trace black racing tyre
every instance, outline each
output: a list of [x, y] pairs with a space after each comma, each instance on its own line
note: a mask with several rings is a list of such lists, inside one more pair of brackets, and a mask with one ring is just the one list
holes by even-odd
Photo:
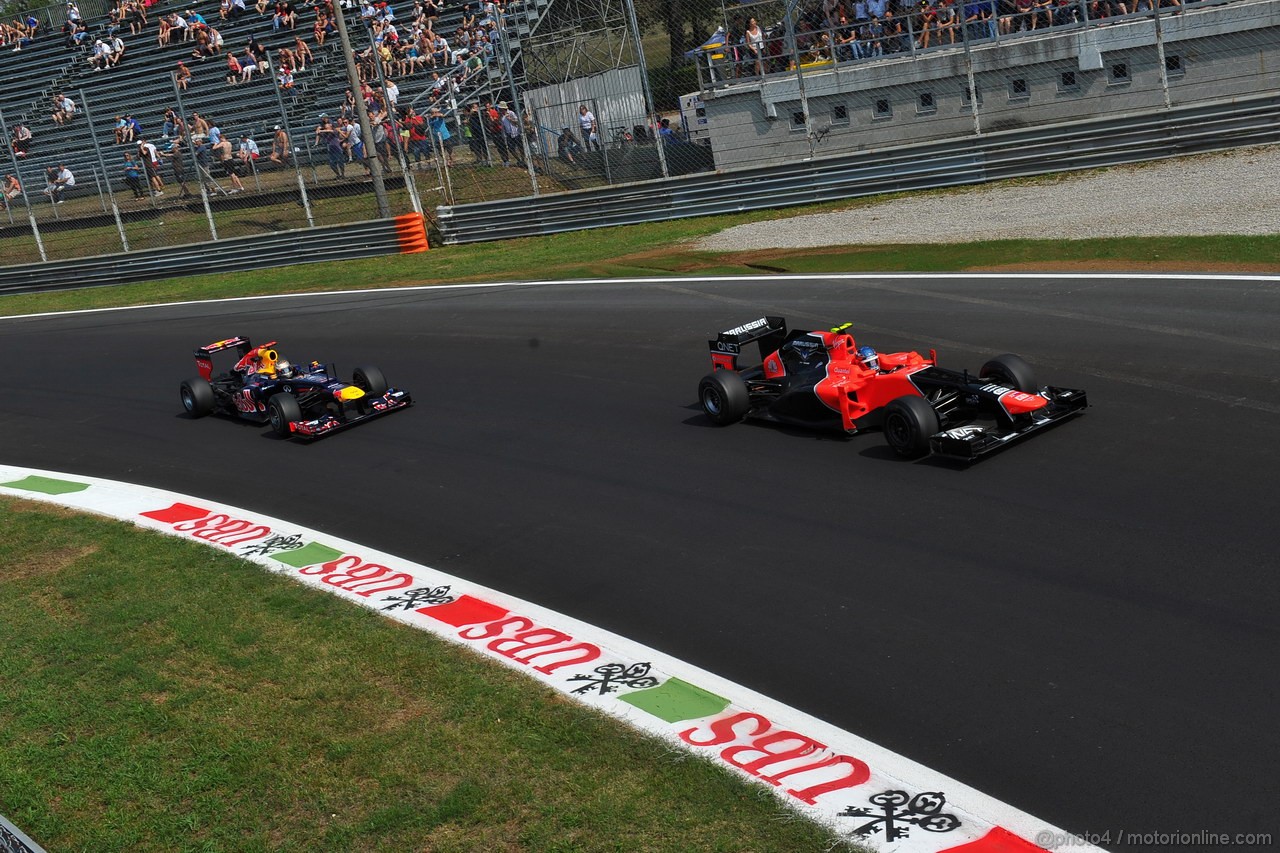
[[745, 382], [739, 374], [732, 370], [717, 370], [701, 379], [699, 386], [699, 400], [706, 415], [717, 425], [727, 425], [741, 421], [750, 409], [749, 393]]
[[932, 406], [922, 397], [907, 395], [894, 400], [887, 405], [883, 430], [888, 444], [899, 456], [909, 459], [919, 458], [930, 453], [929, 438], [940, 430], [939, 418]]
[[389, 386], [383, 374], [378, 368], [371, 366], [363, 366], [354, 368], [353, 375], [353, 384], [365, 391], [367, 396], [378, 397], [386, 393]]
[[195, 377], [182, 382], [180, 388], [180, 398], [187, 413], [194, 418], [202, 417], [212, 412], [215, 406], [215, 397], [213, 389], [210, 383], [202, 377]]
[[1033, 368], [1017, 355], [1007, 353], [996, 356], [984, 364], [979, 374], [981, 378], [996, 380], [1017, 390], [1028, 393], [1038, 393], [1039, 389]]
[[291, 393], [278, 393], [271, 397], [268, 404], [269, 421], [274, 432], [281, 437], [287, 437], [291, 436], [290, 424], [297, 422], [302, 420], [302, 412], [297, 400]]

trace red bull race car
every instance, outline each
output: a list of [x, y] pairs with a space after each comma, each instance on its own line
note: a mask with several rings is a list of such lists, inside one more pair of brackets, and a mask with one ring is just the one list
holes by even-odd
[[[1004, 353], [987, 361], [977, 374], [940, 367], [934, 350], [926, 357], [916, 352], [880, 353], [870, 346], [857, 347], [848, 323], [826, 331], [789, 331], [782, 317], [764, 317], [718, 334], [709, 344], [713, 371], [699, 383], [699, 400], [706, 415], [716, 424], [727, 425], [752, 417], [800, 426], [838, 429], [848, 434], [881, 428], [890, 447], [903, 458], [917, 458], [932, 454], [971, 460], [1084, 411], [1088, 403], [1084, 390], [1039, 385], [1032, 368], [1018, 356]], [[743, 345], [754, 342], [759, 346], [760, 364], [739, 365]]]
[[[349, 383], [338, 379], [336, 368], [316, 361], [299, 368], [279, 356], [275, 340], [255, 347], [247, 337], [235, 337], [197, 348], [194, 353], [199, 375], [180, 383], [180, 398], [185, 410], [194, 418], [216, 413], [267, 424], [281, 437], [316, 438], [411, 405], [409, 392], [389, 387], [381, 371], [371, 366], [356, 367]], [[228, 370], [214, 373], [214, 355], [230, 350], [235, 360]]]

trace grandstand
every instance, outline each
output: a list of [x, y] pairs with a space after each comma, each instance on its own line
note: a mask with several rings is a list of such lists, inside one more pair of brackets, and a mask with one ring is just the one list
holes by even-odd
[[[21, 51], [0, 50], [0, 75], [8, 82], [0, 94], [0, 109], [10, 130], [19, 122], [31, 129], [34, 143], [19, 164], [19, 174], [36, 205], [46, 168], [65, 162], [77, 176], [77, 187], [94, 186], [90, 176], [100, 172], [80, 93], [87, 99], [108, 171], [132, 145], [115, 143], [115, 116], [131, 114], [141, 123], [144, 134], [163, 149], [162, 123], [165, 110], [176, 105], [172, 76], [181, 60], [193, 74], [181, 98], [184, 114], [212, 117], [228, 140], [250, 135], [265, 152], [278, 123], [290, 128], [302, 165], [325, 162], [323, 151], [313, 151], [312, 131], [320, 114], [339, 115], [348, 86], [344, 61], [336, 33], [317, 46], [313, 28], [318, 4], [299, 7], [295, 29], [272, 27], [272, 8], [260, 15], [251, 3], [239, 18], [220, 18], [217, 2], [182, 3], [177, 0], [162, 0], [149, 8], [147, 28], [140, 35], [130, 35], [126, 26], [118, 32], [127, 46], [122, 62], [102, 72], [90, 63], [93, 40], [109, 32], [110, 15], [85, 16], [90, 38], [71, 48], [52, 26]], [[465, 90], [451, 89], [439, 95], [432, 93], [430, 68], [396, 79], [401, 107], [412, 104], [419, 113], [438, 105], [455, 119], [468, 102], [503, 99], [513, 83], [499, 50], [486, 57], [483, 75], [472, 75]], [[248, 84], [227, 85], [226, 53], [243, 56], [251, 36], [268, 49], [274, 66], [278, 49], [292, 47], [295, 35], [302, 35], [313, 51], [313, 61], [295, 75], [294, 86], [278, 99], [275, 80], [269, 75], [255, 75]], [[176, 29], [168, 46], [157, 43], [158, 17], [194, 8], [223, 37], [223, 51], [203, 61], [192, 56], [195, 41], [184, 41]], [[508, 5], [505, 21], [512, 68], [519, 69], [519, 36], [527, 33], [546, 0]], [[356, 54], [369, 50], [371, 33], [354, 8], [345, 14]], [[59, 125], [51, 119], [53, 95], [67, 93], [81, 110], [72, 121]], [[451, 36], [462, 23], [461, 7], [440, 15], [434, 30]], [[463, 62], [459, 56], [452, 64], [434, 69], [460, 76]], [[61, 24], [60, 8], [52, 6], [39, 17]], [[120, 174], [108, 174], [118, 188]], [[280, 100], [285, 107], [285, 121], [281, 121]]]

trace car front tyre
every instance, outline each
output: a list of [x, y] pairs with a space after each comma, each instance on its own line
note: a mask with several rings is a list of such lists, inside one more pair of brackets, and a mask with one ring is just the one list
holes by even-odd
[[353, 384], [363, 390], [368, 397], [380, 397], [388, 392], [389, 386], [383, 374], [378, 368], [371, 366], [363, 366], [354, 368], [353, 375]]
[[917, 459], [930, 453], [929, 438], [940, 430], [939, 418], [932, 406], [920, 396], [904, 396], [894, 400], [887, 406], [883, 430], [888, 444], [900, 456], [907, 459]]
[[997, 356], [986, 362], [981, 369], [979, 374], [981, 378], [996, 381], [1022, 392], [1033, 394], [1038, 393], [1039, 388], [1034, 370], [1027, 362], [1017, 355], [1006, 353]]
[[212, 412], [215, 406], [215, 397], [213, 389], [210, 383], [202, 377], [196, 377], [182, 382], [180, 389], [180, 398], [184, 408], [189, 415], [194, 418], [202, 417]]
[[290, 425], [302, 420], [302, 412], [296, 399], [292, 394], [280, 393], [271, 397], [268, 404], [269, 421], [273, 431], [280, 437], [289, 437], [292, 433]]

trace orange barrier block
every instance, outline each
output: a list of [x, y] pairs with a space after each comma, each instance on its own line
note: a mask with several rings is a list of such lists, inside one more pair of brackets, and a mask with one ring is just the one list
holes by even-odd
[[424, 252], [429, 249], [429, 245], [423, 216], [416, 213], [410, 213], [395, 217], [397, 234], [401, 253], [406, 254]]

